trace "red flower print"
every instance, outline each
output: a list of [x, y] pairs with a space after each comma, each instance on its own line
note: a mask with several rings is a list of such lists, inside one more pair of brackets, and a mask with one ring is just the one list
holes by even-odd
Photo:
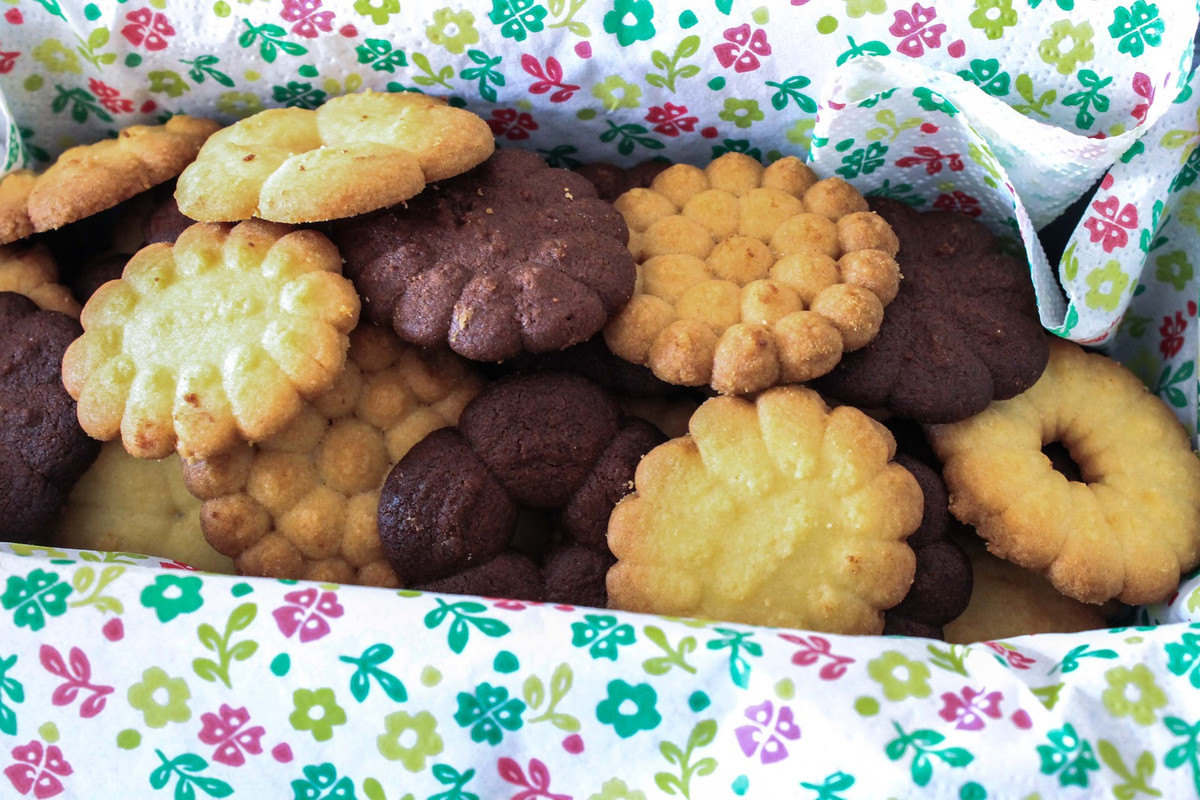
[[537, 58], [529, 54], [523, 54], [521, 60], [522, 68], [530, 75], [539, 79], [531, 85], [529, 91], [533, 94], [543, 94], [548, 92], [552, 89], [557, 89], [549, 98], [552, 103], [563, 102], [570, 99], [582, 87], [573, 84], [565, 83], [563, 71], [560, 62], [552, 56], [547, 56], [544, 70]]
[[724, 32], [724, 37], [727, 41], [715, 46], [714, 51], [720, 64], [726, 68], [733, 66], [735, 72], [744, 73], [758, 69], [760, 65], [759, 57], [769, 56], [772, 50], [762, 29], [752, 29], [748, 23], [738, 27], [729, 29]]
[[134, 107], [132, 101], [120, 97], [120, 91], [107, 85], [98, 79], [92, 78], [89, 82], [89, 87], [103, 107], [115, 113], [130, 113]]
[[1024, 670], [1028, 669], [1035, 663], [1034, 659], [1028, 657], [1014, 649], [1010, 649], [999, 643], [994, 641], [986, 641], [982, 643], [993, 650], [1009, 664], [1012, 668]]
[[90, 683], [91, 673], [90, 664], [84, 652], [76, 647], [72, 647], [69, 653], [69, 662], [65, 662], [59, 652], [52, 646], [42, 644], [39, 654], [41, 664], [49, 673], [66, 680], [54, 690], [51, 699], [54, 706], [71, 705], [82, 690], [88, 697], [80, 704], [80, 717], [89, 718], [97, 715], [104, 709], [108, 695], [114, 691], [113, 687]]
[[982, 729], [986, 723], [982, 715], [995, 719], [1000, 719], [1002, 715], [999, 707], [1002, 696], [1000, 692], [991, 692], [985, 695], [982, 690], [977, 691], [965, 686], [959, 695], [948, 692], [941, 695], [945, 706], [937, 713], [948, 722], [955, 722], [955, 729], [976, 731]]
[[915, 155], [902, 157], [896, 161], [896, 167], [907, 167], [924, 164], [927, 174], [933, 175], [939, 173], [943, 168], [943, 159], [951, 171], [961, 171], [965, 168], [960, 154], [954, 153], [943, 154], [935, 148], [927, 146], [918, 146], [913, 149]]
[[198, 571], [197, 568], [179, 561], [175, 560], [168, 561], [160, 560], [158, 566], [164, 569], [171, 569], [187, 571]]
[[1164, 316], [1159, 331], [1162, 338], [1159, 348], [1164, 358], [1173, 358], [1181, 349], [1185, 342], [1183, 335], [1188, 325], [1181, 312], [1176, 311], [1173, 318], [1169, 316]]
[[530, 114], [513, 109], [494, 109], [493, 118], [487, 121], [495, 137], [503, 136], [510, 140], [523, 140], [529, 138], [529, 131], [536, 131], [539, 127]]
[[550, 788], [551, 776], [549, 770], [543, 762], [536, 758], [531, 759], [528, 766], [529, 773], [527, 778], [518, 761], [505, 757], [497, 760], [497, 772], [503, 780], [525, 790], [512, 795], [511, 800], [534, 800], [539, 797], [548, 800], [572, 800], [570, 795], [551, 793]]
[[1123, 208], [1117, 197], [1111, 196], [1102, 201], [1094, 201], [1091, 208], [1098, 214], [1088, 218], [1084, 223], [1084, 227], [1089, 230], [1091, 243], [1102, 242], [1102, 249], [1108, 254], [1118, 247], [1125, 247], [1128, 243], [1128, 231], [1138, 228], [1138, 213], [1136, 207], [1131, 204], [1125, 204]]
[[164, 49], [169, 45], [165, 37], [176, 35], [176, 32], [164, 14], [152, 12], [148, 7], [131, 12], [126, 15], [129, 24], [122, 28], [122, 35], [134, 46], [144, 45], [147, 50], [155, 51]]
[[697, 116], [688, 116], [688, 107], [667, 102], [662, 106], [654, 106], [649, 109], [645, 119], [654, 125], [653, 130], [668, 136], [677, 136], [682, 132], [692, 132], [699, 121]]
[[9, 73], [14, 69], [17, 57], [22, 54], [19, 52], [10, 52], [0, 51], [0, 74], [5, 74]]
[[1153, 102], [1155, 95], [1155, 89], [1151, 80], [1145, 73], [1136, 72], [1132, 81], [1132, 88], [1140, 97], [1144, 98], [1145, 102], [1134, 107], [1131, 113], [1136, 121], [1136, 126], [1140, 126], [1145, 122], [1150, 106]]
[[59, 748], [53, 745], [44, 748], [42, 742], [34, 740], [28, 744], [16, 747], [10, 753], [17, 762], [5, 769], [4, 774], [21, 795], [27, 795], [32, 791], [33, 797], [39, 800], [53, 797], [63, 792], [64, 788], [59, 778], [71, 775], [73, 771], [69, 763], [65, 761]]
[[813, 634], [808, 639], [790, 634], [779, 634], [781, 638], [799, 646], [800, 650], [793, 654], [791, 662], [799, 666], [810, 666], [822, 659], [827, 659], [831, 662], [823, 665], [819, 671], [818, 676], [823, 680], [837, 680], [845, 674], [849, 664], [854, 663], [855, 659], [851, 657], [833, 654], [829, 640]]
[[316, 38], [319, 31], [328, 32], [332, 30], [333, 26], [334, 12], [326, 10], [321, 12], [322, 0], [284, 0], [281, 18], [286, 21], [295, 23], [290, 30], [294, 33], [307, 38]]
[[934, 7], [926, 8], [915, 2], [910, 11], [894, 11], [894, 22], [889, 28], [890, 34], [903, 39], [896, 47], [897, 51], [913, 58], [920, 58], [924, 53], [925, 47], [936, 50], [940, 45], [942, 36], [946, 31], [946, 25], [941, 23], [929, 24], [938, 17]]
[[752, 758], [757, 753], [762, 764], [770, 764], [787, 758], [788, 752], [783, 739], [794, 741], [801, 737], [801, 730], [795, 723], [793, 713], [790, 707], [781, 705], [777, 710], [769, 699], [746, 709], [745, 715], [753, 724], [739, 727], [734, 731], [739, 745], [746, 756]]
[[233, 767], [244, 765], [246, 759], [243, 752], [255, 755], [261, 754], [263, 750], [260, 740], [265, 732], [261, 726], [245, 727], [249, 720], [249, 715], [245, 708], [234, 709], [223, 703], [219, 710], [219, 714], [205, 713], [201, 715], [202, 729], [199, 734], [199, 739], [205, 744], [218, 746], [212, 757], [214, 761]]
[[305, 643], [322, 638], [331, 631], [327, 618], [340, 618], [344, 613], [344, 608], [338, 603], [336, 594], [311, 587], [306, 589], [289, 593], [284, 598], [290, 605], [283, 606], [272, 612], [280, 631], [289, 638], [299, 630], [299, 642]]
[[953, 212], [972, 217], [979, 217], [982, 212], [977, 199], [961, 191], [957, 190], [950, 194], [941, 194], [933, 204], [935, 209]]

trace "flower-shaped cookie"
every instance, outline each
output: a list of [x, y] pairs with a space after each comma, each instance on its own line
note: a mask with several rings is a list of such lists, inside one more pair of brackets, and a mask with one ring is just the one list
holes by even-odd
[[0, 243], [7, 243], [35, 232], [52, 230], [100, 212], [178, 175], [196, 156], [207, 138], [221, 126], [210, 120], [178, 115], [159, 126], [134, 125], [121, 131], [115, 138], [68, 149], [43, 173], [35, 175], [23, 170], [8, 176], [0, 184]]
[[184, 478], [189, 491], [203, 500], [201, 523], [205, 537], [215, 549], [233, 558], [240, 574], [389, 586], [400, 585], [381, 549], [376, 520], [380, 490], [389, 469], [429, 432], [457, 422], [460, 411], [479, 389], [482, 382], [459, 359], [444, 351], [422, 351], [401, 342], [388, 329], [362, 324], [352, 333], [348, 359], [333, 386], [310, 402], [295, 422], [276, 436], [210, 459], [184, 464]]
[[0, 291], [16, 292], [29, 298], [44, 310], [58, 311], [76, 319], [80, 317], [80, 307], [67, 287], [58, 283], [58, 270], [50, 251], [41, 244], [26, 246], [18, 244], [0, 245]]
[[366, 92], [334, 98], [315, 111], [298, 108], [271, 109], [246, 118], [213, 136], [190, 167], [180, 177], [175, 194], [181, 211], [189, 217], [207, 222], [241, 220], [253, 217], [288, 223], [306, 223], [347, 217], [394, 205], [420, 192], [427, 182], [441, 180], [465, 171], [488, 158], [495, 146], [488, 124], [471, 112], [450, 106], [442, 100], [413, 92], [391, 93]]
[[635, 474], [635, 492], [617, 504], [609, 520], [608, 543], [618, 562], [607, 575], [610, 606], [629, 610], [846, 633], [880, 633], [884, 623], [882, 612], [902, 600], [913, 580], [916, 559], [904, 540], [922, 521], [922, 492], [911, 474], [893, 462], [895, 439], [879, 424], [850, 406], [829, 410], [816, 393], [801, 387], [776, 387], [761, 394], [754, 402], [732, 396], [706, 401], [691, 418], [689, 435], [657, 447], [643, 458]]
[[612, 206], [596, 198], [593, 186], [574, 172], [547, 167], [538, 157], [525, 151], [501, 150], [476, 170], [433, 186], [403, 206], [336, 223], [333, 234], [346, 259], [346, 271], [363, 297], [365, 312], [374, 323], [391, 325], [403, 339], [427, 347], [447, 344], [458, 354], [478, 361], [503, 361], [524, 352], [540, 353], [560, 350], [592, 337], [630, 299], [636, 271], [626, 246], [628, 229]]
[[339, 253], [329, 240], [315, 231], [298, 231], [276, 224], [253, 220], [236, 226], [204, 224], [192, 226], [172, 245], [158, 244], [145, 247], [126, 265], [122, 279], [102, 285], [85, 305], [81, 319], [85, 333], [68, 348], [62, 364], [63, 383], [78, 403], [79, 424], [92, 436], [105, 441], [120, 436], [127, 450], [139, 458], [163, 458], [175, 449], [185, 458], [205, 457], [230, 449], [240, 441], [257, 441], [278, 432], [300, 413], [303, 402], [330, 387], [344, 363], [349, 332], [357, 322], [360, 305], [351, 283], [340, 275]]
[[655, 178], [650, 189], [632, 189], [616, 202], [630, 229], [629, 247], [639, 266], [634, 298], [604, 330], [609, 347], [623, 358], [649, 367], [662, 379], [678, 385], [710, 385], [720, 393], [739, 394], [811, 379], [830, 371], [846, 351], [862, 347], [877, 334], [885, 305], [896, 295], [900, 274], [893, 258], [898, 248], [896, 237], [880, 217], [868, 212], [863, 196], [839, 178], [820, 180], [796, 158], [784, 158], [766, 168], [743, 154], [725, 154], [703, 170], [683, 164], [670, 167]]

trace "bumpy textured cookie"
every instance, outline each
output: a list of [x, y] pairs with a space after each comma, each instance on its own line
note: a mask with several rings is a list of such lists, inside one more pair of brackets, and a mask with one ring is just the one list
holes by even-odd
[[201, 503], [188, 492], [183, 483], [180, 458], [173, 454], [159, 461], [135, 458], [126, 453], [119, 442], [104, 443], [98, 457], [70, 494], [51, 540], [53, 545], [79, 549], [129, 552], [170, 559], [210, 572], [233, 573], [233, 561], [217, 552], [204, 540], [200, 524]]
[[[176, 176], [196, 157], [206, 139], [221, 126], [214, 121], [178, 115], [159, 126], [135, 125], [120, 131], [116, 138], [68, 149], [44, 172], [30, 180], [28, 176], [8, 177], [0, 187], [0, 242], [6, 243], [20, 237], [28, 226], [29, 232], [52, 230], [102, 211]], [[16, 200], [28, 188], [25, 209]]]
[[459, 359], [443, 351], [424, 352], [399, 341], [389, 330], [363, 323], [352, 333], [348, 360], [331, 388], [308, 403], [298, 419], [282, 432], [255, 445], [240, 447], [228, 454], [184, 465], [184, 479], [189, 490], [203, 501], [201, 520], [204, 535], [215, 549], [234, 559], [239, 574], [388, 586], [400, 585], [381, 549], [376, 520], [380, 489], [390, 468], [430, 431], [456, 423], [463, 405], [480, 389], [481, 381]]
[[549, 168], [532, 153], [503, 149], [470, 173], [433, 186], [404, 206], [335, 224], [334, 237], [346, 258], [346, 270], [363, 297], [365, 312], [374, 323], [391, 325], [405, 340], [428, 347], [447, 343], [458, 354], [479, 361], [503, 361], [524, 352], [539, 353], [563, 349], [594, 336], [631, 296], [635, 271], [625, 246], [628, 232], [618, 212], [596, 197], [592, 185], [571, 171]]
[[64, 351], [81, 330], [78, 322], [62, 313], [40, 310], [30, 299], [14, 293], [0, 292], [0, 488], [0, 541], [27, 542], [44, 540], [72, 487], [96, 457], [100, 446], [83, 432], [76, 421], [75, 403], [63, 387], [58, 373]]
[[120, 436], [127, 450], [139, 458], [162, 458], [175, 449], [185, 458], [201, 458], [228, 450], [241, 441], [258, 441], [278, 432], [300, 413], [304, 401], [329, 388], [344, 363], [349, 333], [358, 319], [359, 301], [350, 282], [339, 274], [341, 265], [336, 248], [323, 235], [257, 220], [237, 225], [196, 225], [186, 231], [173, 246], [158, 244], [143, 249], [126, 265], [122, 279], [102, 286], [87, 303], [81, 316], [85, 334], [68, 349], [62, 364], [64, 385], [79, 402], [79, 422], [91, 436], [105, 441]]
[[894, 440], [881, 425], [850, 406], [829, 409], [815, 392], [799, 387], [777, 387], [760, 394], [755, 401], [722, 396], [705, 402], [691, 418], [689, 436], [670, 441], [647, 454], [636, 469], [635, 492], [618, 503], [609, 520], [608, 543], [618, 562], [608, 573], [607, 586], [612, 608], [846, 633], [881, 633], [884, 611], [903, 599], [913, 580], [916, 559], [904, 540], [922, 521], [922, 492], [911, 474], [893, 462]]
[[35, 302], [41, 309], [61, 312], [76, 319], [80, 316], [80, 306], [73, 298], [70, 289], [58, 283], [58, 270], [49, 250], [41, 245], [9, 244], [0, 246], [0, 291], [22, 294]]
[[[1009, 400], [995, 402], [980, 414], [958, 423], [931, 426], [927, 429], [932, 447], [944, 463], [943, 476], [950, 493], [950, 510], [962, 521], [975, 527], [993, 554], [1046, 576], [1059, 592], [1084, 602], [1099, 603], [1114, 598], [1133, 605], [1162, 601], [1178, 586], [1181, 572], [1200, 564], [1200, 465], [1185, 431], [1169, 408], [1122, 365], [1051, 336], [1049, 363], [1043, 375], [1029, 390]], [[1059, 441], [1077, 465], [1083, 481], [1072, 481], [1055, 469], [1042, 447]]]
[[778, 384], [806, 381], [831, 370], [845, 352], [862, 347], [876, 335], [886, 306], [896, 294], [900, 276], [894, 257], [899, 243], [884, 220], [869, 211], [863, 197], [840, 177], [820, 180], [798, 159], [785, 157], [765, 169], [756, 161], [741, 154], [725, 154], [704, 169], [678, 164], [657, 175], [649, 189], [633, 189], [615, 202], [630, 227], [629, 248], [639, 265], [635, 297], [603, 331], [610, 349], [624, 359], [649, 366], [659, 378], [678, 385], [710, 385], [721, 394], [750, 393]]
[[983, 541], [973, 535], [957, 539], [970, 559], [974, 576], [973, 589], [968, 606], [958, 618], [946, 624], [944, 630], [946, 642], [966, 644], [1040, 633], [1071, 633], [1108, 627], [1107, 606], [1089, 605], [1067, 597], [1056, 590], [1044, 577], [988, 553]]
[[393, 567], [406, 585], [425, 585], [485, 564], [511, 546], [521, 508], [550, 513], [565, 543], [607, 555], [605, 530], [610, 510], [629, 489], [635, 466], [642, 455], [664, 438], [644, 420], [623, 420], [615, 403], [599, 387], [577, 376], [555, 372], [510, 376], [488, 385], [463, 411], [457, 428], [434, 431], [407, 454], [389, 474], [379, 504], [380, 535]]
[[622, 168], [612, 164], [603, 162], [576, 166], [575, 171], [589, 180], [595, 188], [600, 199], [611, 203], [628, 191], [635, 188], [648, 188], [659, 173], [672, 165], [667, 160], [648, 160], [629, 168]]
[[28, 207], [28, 199], [37, 179], [37, 174], [31, 170], [22, 169], [10, 173], [0, 180], [0, 243], [10, 243], [31, 236], [35, 231], [33, 223], [29, 216]]
[[920, 213], [897, 201], [873, 198], [870, 205], [893, 227], [902, 246], [897, 256], [904, 279], [880, 327], [879, 334], [869, 345], [845, 357], [830, 373], [813, 384], [823, 394], [862, 408], [885, 409], [903, 418], [929, 423], [955, 422], [982, 411], [993, 399], [1007, 399], [1032, 386], [1044, 369], [1048, 354], [1027, 267], [1002, 254], [994, 237], [979, 221], [951, 212]]
[[181, 211], [188, 217], [208, 222], [240, 220], [255, 217], [287, 223], [307, 223], [353, 216], [400, 203], [422, 191], [426, 183], [458, 175], [485, 160], [494, 150], [494, 140], [487, 124], [472, 112], [449, 106], [442, 100], [414, 92], [384, 93], [366, 92], [333, 98], [315, 111], [297, 108], [269, 109], [238, 122], [209, 139], [194, 163], [180, 177], [175, 194]]

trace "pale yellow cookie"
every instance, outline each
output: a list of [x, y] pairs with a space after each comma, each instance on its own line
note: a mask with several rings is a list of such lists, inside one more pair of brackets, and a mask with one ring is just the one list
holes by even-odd
[[19, 293], [34, 301], [41, 309], [62, 312], [78, 320], [80, 314], [80, 307], [68, 288], [58, 283], [58, 270], [50, 251], [43, 245], [14, 244], [0, 245], [0, 290]]
[[162, 458], [175, 449], [185, 458], [207, 457], [233, 448], [239, 441], [258, 441], [281, 431], [300, 413], [305, 399], [315, 397], [331, 385], [344, 364], [349, 333], [357, 321], [361, 303], [350, 282], [340, 274], [341, 258], [332, 243], [319, 233], [257, 220], [236, 225], [197, 224], [183, 232], [174, 246], [159, 243], [142, 249], [126, 266], [122, 278], [103, 285], [84, 306], [81, 320], [85, 333], [68, 348], [63, 361], [63, 384], [78, 403], [79, 424], [94, 438], [108, 440], [120, 436], [127, 450], [139, 458]]
[[242, 447], [222, 456], [185, 465], [186, 486], [204, 501], [201, 521], [205, 536], [216, 549], [234, 558], [240, 574], [397, 587], [399, 582], [382, 550], [376, 521], [380, 490], [391, 467], [431, 430], [455, 424], [462, 409], [483, 384], [461, 359], [448, 352], [423, 350], [401, 342], [390, 330], [364, 324], [352, 333], [348, 360], [333, 387], [313, 400], [287, 430], [253, 446]]
[[233, 561], [215, 551], [204, 539], [200, 526], [201, 503], [188, 492], [183, 482], [180, 458], [174, 454], [157, 461], [132, 458], [116, 441], [104, 444], [97, 459], [73, 489], [51, 540], [54, 545], [78, 549], [129, 552], [173, 560], [210, 572], [233, 573]]
[[923, 513], [922, 491], [910, 473], [892, 461], [896, 442], [885, 428], [851, 407], [828, 408], [814, 391], [795, 386], [771, 388], [752, 401], [729, 396], [708, 400], [691, 416], [688, 435], [661, 445], [642, 458], [635, 475], [635, 491], [616, 506], [608, 523], [608, 545], [618, 560], [606, 576], [611, 607], [628, 610], [845, 633], [881, 633], [884, 611], [903, 599], [912, 582], [916, 558], [904, 540], [917, 528]]
[[877, 334], [885, 305], [895, 297], [901, 275], [894, 259], [899, 243], [887, 223], [869, 211], [862, 196], [839, 177], [820, 180], [796, 158], [784, 158], [765, 168], [747, 156], [728, 153], [704, 168], [675, 164], [658, 175], [649, 189], [633, 189], [615, 201], [630, 229], [629, 247], [639, 266], [634, 298], [603, 331], [610, 350], [628, 360], [650, 367], [659, 378], [678, 385], [709, 385], [724, 394], [745, 394], [779, 384], [801, 382], [825, 374], [837, 364], [844, 352], [862, 347]]
[[268, 110], [242, 120], [211, 138], [194, 163], [181, 176], [175, 193], [180, 209], [186, 216], [205, 221], [233, 221], [255, 217], [288, 223], [303, 223], [343, 218], [394, 205], [420, 192], [426, 183], [457, 175], [484, 161], [494, 151], [494, 140], [487, 124], [475, 114], [426, 95], [408, 92], [389, 94], [368, 91], [334, 98], [315, 111], [295, 108]]

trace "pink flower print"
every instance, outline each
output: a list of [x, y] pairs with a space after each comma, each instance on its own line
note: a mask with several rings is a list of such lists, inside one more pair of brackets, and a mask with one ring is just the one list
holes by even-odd
[[990, 692], [985, 695], [982, 690], [977, 692], [969, 687], [964, 687], [959, 695], [948, 692], [941, 694], [945, 706], [937, 713], [948, 722], [955, 722], [955, 729], [975, 731], [982, 729], [985, 724], [984, 715], [993, 719], [1000, 719], [1002, 715], [999, 707], [1002, 697], [1001, 692]]
[[779, 761], [787, 757], [788, 753], [783, 739], [794, 741], [800, 739], [801, 733], [799, 726], [795, 724], [792, 710], [787, 706], [780, 706], [777, 710], [769, 699], [760, 704], [746, 708], [745, 716], [754, 724], [738, 727], [735, 731], [736, 739], [746, 757], [753, 758], [757, 751], [761, 763], [765, 765]]
[[829, 640], [817, 635], [813, 635], [808, 639], [790, 634], [778, 634], [783, 639], [801, 647], [792, 657], [791, 662], [799, 666], [807, 666], [812, 665], [823, 659], [828, 659], [831, 663], [824, 664], [819, 671], [819, 677], [823, 680], [838, 680], [846, 673], [848, 665], [854, 663], [855, 659], [848, 656], [837, 655], [832, 652]]
[[336, 594], [332, 592], [320, 591], [313, 586], [306, 589], [288, 593], [284, 598], [290, 605], [283, 606], [272, 612], [278, 626], [282, 633], [289, 638], [299, 630], [299, 642], [305, 643], [319, 639], [329, 634], [331, 630], [327, 618], [340, 618], [344, 613], [344, 608], [338, 603]]
[[1092, 243], [1101, 242], [1103, 249], [1107, 254], [1120, 247], [1125, 247], [1128, 243], [1128, 231], [1137, 229], [1139, 216], [1136, 207], [1131, 204], [1126, 204], [1122, 207], [1118, 197], [1111, 196], [1102, 201], [1093, 201], [1092, 208], [1098, 215], [1087, 218], [1083, 226], [1090, 231], [1089, 238]]
[[720, 64], [726, 68], [733, 66], [735, 73], [752, 72], [760, 67], [760, 57], [770, 56], [772, 50], [762, 29], [752, 29], [748, 23], [735, 28], [728, 29], [723, 33], [726, 41], [714, 47], [714, 51]]
[[164, 14], [153, 12], [148, 8], [144, 8], [129, 13], [125, 16], [129, 23], [122, 30], [122, 34], [133, 46], [140, 46], [144, 45], [147, 50], [156, 51], [164, 49], [169, 45], [165, 37], [176, 35], [176, 32]]
[[262, 726], [245, 727], [249, 720], [249, 715], [245, 708], [234, 709], [223, 703], [219, 710], [219, 714], [205, 713], [201, 715], [202, 729], [199, 734], [199, 739], [205, 744], [218, 746], [213, 755], [213, 760], [229, 766], [238, 767], [246, 762], [244, 752], [254, 755], [262, 754], [263, 750], [260, 740], [265, 732]]
[[[8, 74], [14, 69], [17, 57], [21, 55], [20, 51], [0, 51], [0, 74]], [[14, 12], [16, 9], [12, 9]]]
[[1015, 649], [1011, 649], [995, 641], [986, 641], [982, 643], [991, 649], [1008, 663], [1013, 668], [1021, 670], [1029, 669], [1035, 662], [1033, 659], [1024, 655]]
[[1162, 338], [1159, 348], [1164, 358], [1170, 359], [1177, 355], [1185, 343], [1183, 335], [1186, 330], [1188, 323], [1180, 312], [1176, 311], [1173, 318], [1169, 315], [1163, 317], [1163, 322], [1159, 329], [1159, 333]]
[[946, 31], [946, 25], [941, 23], [931, 24], [938, 14], [933, 7], [926, 8], [915, 2], [910, 11], [894, 11], [894, 22], [889, 28], [890, 34], [903, 39], [896, 47], [897, 51], [913, 58], [920, 58], [924, 53], [925, 47], [936, 49], [941, 45], [941, 37]]
[[317, 38], [319, 31], [327, 32], [331, 31], [333, 26], [334, 12], [326, 10], [321, 12], [322, 0], [284, 0], [283, 9], [280, 15], [283, 20], [296, 23], [290, 28], [293, 33], [308, 38]]
[[171, 569], [187, 571], [198, 571], [196, 567], [186, 564], [177, 560], [172, 560], [168, 561], [164, 560], [160, 560], [158, 566], [164, 569]]
[[56, 796], [63, 792], [64, 788], [59, 778], [71, 775], [73, 771], [69, 763], [65, 761], [59, 748], [53, 745], [44, 748], [42, 742], [34, 740], [28, 744], [16, 747], [10, 753], [17, 762], [5, 769], [4, 774], [21, 795], [27, 795], [32, 791], [33, 796], [39, 800]]
[[71, 705], [82, 690], [88, 697], [81, 703], [79, 711], [82, 718], [90, 718], [99, 714], [105, 707], [108, 695], [114, 691], [113, 687], [90, 683], [91, 673], [89, 661], [83, 651], [76, 647], [71, 647], [68, 663], [54, 647], [43, 644], [40, 649], [39, 656], [40, 662], [47, 671], [56, 676], [64, 679], [64, 683], [56, 687], [51, 697], [52, 704], [56, 706]]
[[1140, 72], [1136, 72], [1132, 80], [1132, 87], [1136, 93], [1146, 101], [1135, 106], [1131, 112], [1136, 121], [1135, 127], [1145, 123], [1148, 112], [1155, 96], [1155, 89], [1149, 76]]
[[115, 113], [128, 113], [133, 111], [133, 102], [128, 99], [121, 98], [119, 90], [109, 86], [97, 79], [93, 78], [89, 80], [89, 88], [103, 107]]
[[976, 198], [956, 189], [953, 193], [942, 193], [933, 204], [934, 209], [963, 214], [972, 217], [977, 217], [982, 214], [982, 210]]
[[687, 107], [667, 102], [662, 106], [654, 106], [649, 109], [645, 119], [654, 125], [653, 131], [672, 137], [677, 136], [682, 132], [692, 132], [699, 121], [697, 116], [689, 116]]
[[487, 121], [495, 137], [503, 136], [510, 140], [523, 140], [529, 138], [529, 132], [538, 130], [538, 125], [530, 114], [513, 109], [494, 109], [493, 118]]

